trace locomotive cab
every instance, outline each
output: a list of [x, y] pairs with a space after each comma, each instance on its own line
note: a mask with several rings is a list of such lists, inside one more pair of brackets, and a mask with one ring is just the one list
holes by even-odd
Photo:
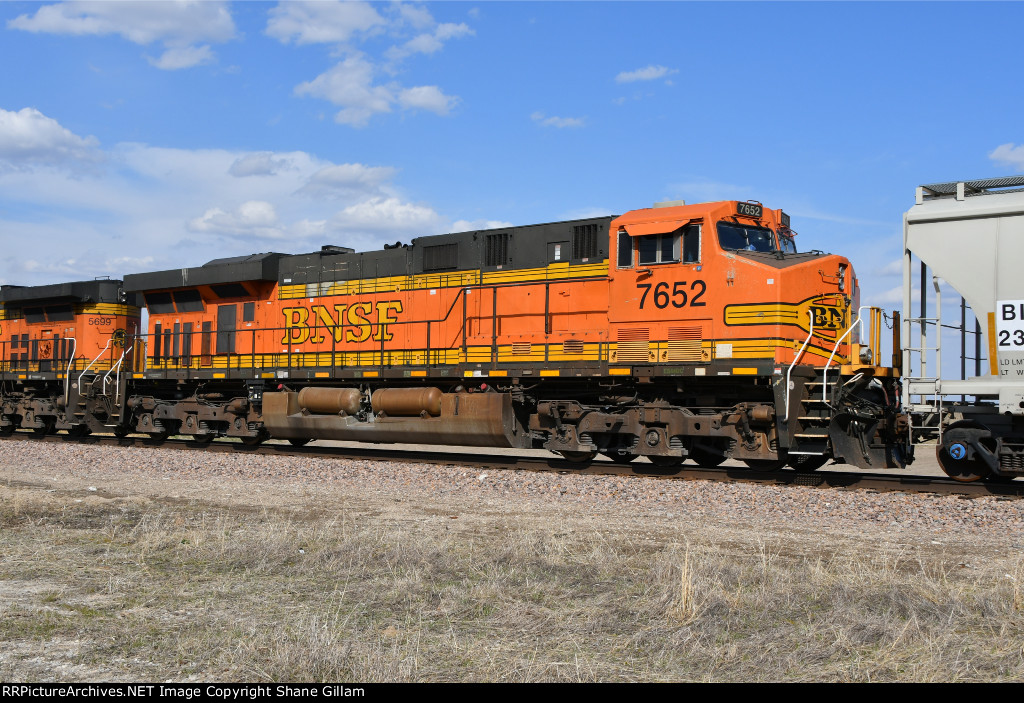
[[103, 427], [108, 419], [116, 422], [116, 408], [104, 405], [101, 413], [84, 412], [109, 391], [114, 394], [137, 359], [132, 342], [139, 330], [140, 312], [134, 296], [124, 293], [120, 280], [93, 280], [38, 286], [0, 286], [0, 404], [0, 432], [9, 433], [20, 427], [44, 434], [59, 429], [82, 432]]
[[[614, 265], [609, 268], [611, 333], [621, 344], [646, 334], [650, 340], [666, 340], [670, 345], [658, 356], [649, 353], [648, 361], [770, 360], [776, 363], [791, 363], [810, 334], [810, 341], [801, 358], [802, 363], [823, 364], [833, 353], [839, 361], [847, 361], [850, 352], [847, 341], [840, 342], [848, 327], [856, 282], [848, 259], [820, 252], [797, 253], [787, 214], [750, 202], [730, 201], [686, 206], [676, 205], [633, 211], [612, 221]], [[640, 361], [624, 348], [625, 360]], [[646, 321], [646, 327], [638, 328], [637, 320]]]

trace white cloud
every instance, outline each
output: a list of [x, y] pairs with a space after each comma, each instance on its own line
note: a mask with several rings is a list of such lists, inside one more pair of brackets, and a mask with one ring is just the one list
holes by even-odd
[[343, 108], [335, 116], [335, 121], [357, 127], [365, 127], [374, 114], [391, 112], [394, 105], [407, 109], [424, 109], [440, 115], [447, 115], [458, 101], [457, 97], [445, 95], [437, 86], [421, 86], [410, 88], [403, 88], [397, 84], [374, 85], [375, 67], [360, 54], [350, 56], [313, 80], [296, 86], [295, 93], [325, 99]]
[[103, 158], [97, 148], [99, 143], [93, 136], [80, 137], [34, 108], [24, 108], [16, 112], [0, 109], [0, 166], [22, 168], [34, 165], [57, 165], [99, 161]]
[[270, 11], [266, 34], [284, 43], [293, 41], [297, 44], [324, 43], [345, 43], [356, 33], [370, 31], [385, 24], [385, 20], [366, 2], [322, 2], [282, 2]]
[[1012, 143], [1007, 143], [999, 146], [988, 155], [991, 160], [999, 164], [1011, 167], [1018, 170], [1024, 170], [1024, 144], [1016, 146]]
[[186, 46], [167, 49], [158, 59], [146, 57], [150, 64], [163, 70], [176, 70], [211, 63], [215, 60], [214, 54], [208, 45], [200, 46]]
[[447, 115], [458, 101], [457, 97], [444, 95], [437, 86], [420, 86], [400, 91], [397, 98], [400, 105], [407, 109], [423, 109], [441, 115]]
[[290, 168], [291, 162], [286, 158], [276, 158], [272, 152], [254, 152], [238, 158], [227, 171], [232, 175], [238, 177], [259, 176], [263, 175], [272, 176], [285, 169]]
[[[896, 286], [880, 292], [874, 293], [864, 291], [862, 294], [861, 304], [883, 307], [886, 306], [898, 306], [902, 304], [903, 300], [903, 290], [902, 286]], [[913, 303], [920, 300], [920, 292], [915, 289], [911, 289], [911, 299]]]
[[307, 183], [297, 192], [315, 197], [339, 197], [362, 193], [376, 196], [382, 194], [382, 186], [394, 177], [396, 169], [388, 167], [370, 167], [360, 164], [349, 163], [329, 166], [321, 169], [310, 176]]
[[344, 108], [334, 116], [337, 122], [358, 127], [365, 126], [374, 114], [391, 111], [391, 105], [395, 98], [391, 90], [383, 86], [373, 84], [374, 66], [359, 54], [350, 56], [313, 80], [302, 83], [295, 88], [295, 93], [301, 96], [305, 95], [321, 98]]
[[434, 25], [435, 21], [429, 10], [425, 7], [412, 5], [408, 3], [397, 4], [397, 7], [400, 23], [410, 25], [414, 28], [420, 30], [428, 28]]
[[567, 128], [575, 128], [585, 126], [585, 118], [558, 117], [556, 116], [547, 117], [543, 112], [538, 111], [531, 114], [531, 119], [541, 125], [546, 127]]
[[879, 269], [876, 273], [880, 276], [902, 276], [903, 272], [903, 259], [901, 258], [889, 262]]
[[206, 42], [219, 43], [231, 40], [235, 35], [235, 26], [227, 5], [222, 2], [126, 2], [76, 1], [41, 6], [33, 15], [24, 14], [8, 21], [7, 28], [39, 33], [80, 36], [89, 35], [118, 35], [136, 44], [147, 45], [157, 42], [164, 44], [165, 52], [159, 59], [149, 59], [152, 65], [167, 70], [185, 68], [212, 61], [215, 57]]
[[452, 223], [450, 232], [469, 232], [481, 230], [505, 228], [511, 228], [515, 224], [505, 221], [480, 219], [478, 220], [458, 220]]
[[[337, 123], [364, 128], [375, 115], [392, 112], [397, 108], [408, 110], [425, 110], [440, 115], [448, 115], [459, 101], [457, 96], [447, 95], [438, 85], [406, 86], [397, 81], [379, 82], [380, 74], [396, 75], [401, 71], [397, 64], [410, 56], [436, 54], [451, 39], [474, 35], [474, 30], [464, 23], [437, 23], [425, 7], [395, 3], [382, 10], [384, 17], [366, 2], [292, 2], [280, 4], [271, 11], [266, 33], [285, 43], [332, 43], [337, 45], [334, 54], [345, 58], [311, 80], [300, 83], [294, 89], [295, 95], [327, 100], [341, 108], [333, 117]], [[409, 36], [411, 30], [414, 36], [392, 46], [384, 52], [385, 62], [356, 48], [357, 43], [371, 36], [385, 35], [398, 40]]]
[[634, 71], [620, 72], [615, 79], [617, 83], [625, 83], [655, 80], [673, 74], [678, 73], [678, 69], [670, 69], [664, 66], [658, 65], [651, 65]]
[[[326, 242], [370, 251], [389, 241], [459, 229], [427, 204], [405, 198], [394, 185], [397, 169], [384, 165], [329, 162], [306, 152], [238, 151], [218, 149], [188, 150], [125, 142], [103, 151], [94, 140], [83, 140], [36, 110], [0, 113], [0, 119], [28, 125], [35, 140], [12, 140], [12, 129], [0, 130], [0, 159], [16, 159], [16, 164], [60, 164], [62, 159], [91, 158], [89, 170], [78, 172], [63, 168], [0, 168], [0, 232], [4, 233], [5, 256], [0, 259], [0, 280], [18, 284], [34, 284], [200, 265], [209, 259], [272, 250], [294, 253], [317, 250]], [[46, 242], [50, 258], [39, 256], [38, 242]]]
[[432, 54], [443, 48], [445, 41], [455, 38], [474, 35], [475, 31], [465, 24], [444, 23], [437, 26], [433, 32], [420, 34], [400, 46], [393, 47], [386, 52], [389, 59], [398, 60], [417, 53]]
[[273, 205], [265, 201], [246, 201], [229, 213], [219, 208], [210, 208], [203, 215], [188, 222], [187, 227], [188, 231], [204, 234], [221, 234], [230, 236], [272, 238], [282, 238], [285, 234]]
[[[11, 151], [11, 130], [0, 130], [0, 159], [18, 158], [17, 164], [62, 164], [61, 159], [90, 159], [87, 171], [48, 167], [0, 168], [0, 228], [4, 244], [4, 257], [0, 257], [0, 281], [26, 285], [200, 265], [210, 259], [273, 250], [291, 254], [318, 250], [322, 244], [337, 244], [363, 251], [377, 249], [385, 242], [442, 232], [509, 226], [508, 222], [455, 220], [401, 193], [395, 182], [399, 171], [390, 165], [332, 162], [303, 151], [290, 152], [168, 148], [138, 143], [120, 143], [107, 150], [66, 130], [55, 120], [32, 109], [17, 112], [0, 112], [0, 120], [25, 120], [38, 140]], [[45, 242], [50, 256], [40, 254], [39, 242]]]
[[335, 229], [362, 234], [386, 231], [393, 234], [400, 233], [416, 235], [431, 231], [441, 225], [441, 219], [433, 209], [425, 206], [404, 202], [395, 197], [385, 198], [377, 197], [346, 207], [335, 215], [331, 223]]

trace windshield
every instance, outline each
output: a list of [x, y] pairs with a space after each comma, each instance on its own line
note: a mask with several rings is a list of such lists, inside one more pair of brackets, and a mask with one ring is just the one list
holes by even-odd
[[784, 234], [780, 234], [780, 242], [782, 251], [786, 253], [797, 253], [795, 242], [793, 236]]
[[770, 252], [777, 251], [775, 232], [770, 229], [720, 221], [717, 225], [720, 246], [726, 250], [740, 250]]

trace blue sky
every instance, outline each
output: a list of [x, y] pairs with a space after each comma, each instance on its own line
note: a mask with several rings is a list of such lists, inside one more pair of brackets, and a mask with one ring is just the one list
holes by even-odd
[[421, 235], [504, 223], [523, 224], [623, 212], [662, 200], [754, 199], [791, 213], [800, 248], [839, 252], [853, 259], [868, 302], [896, 305], [902, 217], [920, 183], [1024, 173], [1024, 98], [1018, 66], [1024, 5], [1016, 3], [655, 3], [585, 2], [312, 3], [0, 2], [0, 165], [0, 282], [29, 285], [202, 264], [209, 259], [258, 251], [302, 252], [330, 243], [365, 249]]

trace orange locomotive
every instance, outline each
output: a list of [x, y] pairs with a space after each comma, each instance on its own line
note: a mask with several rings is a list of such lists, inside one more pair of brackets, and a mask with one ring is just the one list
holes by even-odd
[[[11, 433], [19, 426], [42, 434], [59, 429], [80, 434], [105, 428], [108, 420], [119, 422], [118, 398], [123, 400], [123, 386], [137, 359], [132, 346], [140, 331], [140, 311], [134, 300], [125, 297], [119, 280], [95, 280], [32, 287], [0, 286], [0, 433]], [[101, 387], [92, 395], [94, 381], [116, 397], [113, 404], [108, 403]]]
[[423, 237], [368, 253], [333, 246], [305, 255], [266, 254], [212, 261], [201, 267], [126, 276], [125, 290], [142, 294], [149, 313], [145, 368], [124, 381], [125, 400], [117, 429], [161, 436], [180, 432], [204, 441], [223, 434], [256, 443], [270, 436], [301, 443], [319, 438], [547, 448], [575, 460], [590, 460], [598, 451], [622, 460], [644, 455], [664, 466], [690, 459], [713, 465], [731, 456], [763, 470], [787, 464], [809, 470], [831, 459], [868, 467], [901, 466], [911, 458], [903, 439], [895, 370], [879, 364], [878, 314], [873, 312], [870, 344], [858, 344], [851, 326], [858, 311], [857, 281], [847, 258], [815, 252], [797, 253], [786, 214], [754, 202], [727, 201], [636, 210], [621, 216]]

